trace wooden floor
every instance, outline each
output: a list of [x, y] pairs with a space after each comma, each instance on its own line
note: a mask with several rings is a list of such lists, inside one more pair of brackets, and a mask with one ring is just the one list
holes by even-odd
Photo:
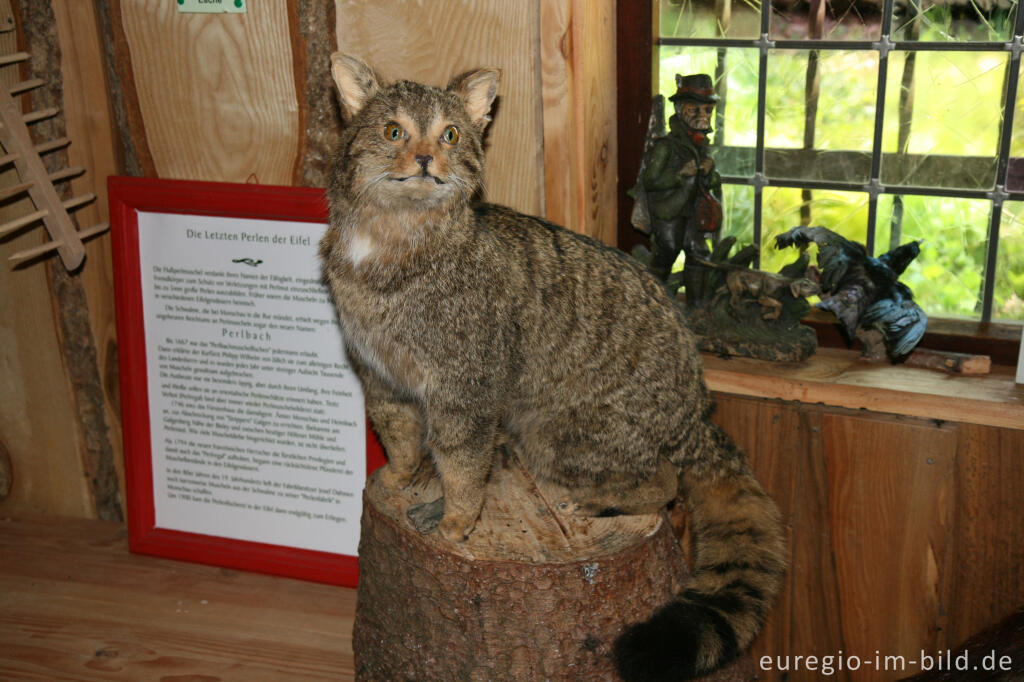
[[316, 680], [354, 680], [351, 635], [355, 604], [355, 590], [129, 554], [124, 525], [71, 519], [22, 520], [2, 519], [0, 523], [0, 680], [106, 680], [182, 682]]

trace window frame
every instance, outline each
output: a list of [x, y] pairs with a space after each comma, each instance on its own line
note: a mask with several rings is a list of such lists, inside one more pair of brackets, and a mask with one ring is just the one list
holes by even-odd
[[[760, 39], [659, 39], [655, 11], [656, 0], [639, 1], [619, 0], [616, 7], [617, 56], [618, 158], [618, 244], [624, 251], [648, 242], [630, 223], [633, 200], [626, 194], [636, 179], [655, 85], [657, 46], [673, 45], [756, 48], [760, 49], [759, 98], [763, 103], [767, 85], [767, 49], [817, 48], [876, 49], [880, 59], [876, 98], [881, 100], [876, 116], [869, 185], [840, 183], [839, 189], [868, 192], [868, 249], [872, 248], [876, 225], [878, 196], [882, 193], [981, 198], [993, 201], [987, 233], [990, 243], [998, 243], [1003, 201], [1024, 200], [1024, 191], [1007, 192], [1005, 186], [1009, 165], [1010, 143], [1021, 62], [1020, 36], [1024, 33], [1024, 11], [1016, 12], [1013, 42], [942, 43], [944, 50], [1006, 51], [1010, 58], [1002, 129], [1000, 133], [995, 190], [944, 189], [881, 185], [881, 137], [889, 53], [896, 50], [938, 50], [937, 44], [918, 41], [892, 41], [887, 32], [893, 10], [893, 0], [883, 0], [883, 32], [879, 41], [790, 40], [768, 40], [769, 9], [762, 9]], [[1015, 365], [1020, 344], [1022, 325], [991, 321], [995, 277], [986, 277], [980, 321], [932, 318], [922, 345], [935, 349], [988, 354], [996, 364]], [[837, 183], [771, 180], [764, 177], [764, 106], [760, 106], [754, 178], [723, 178], [724, 181], [755, 186], [755, 241], [760, 244], [761, 191], [764, 187], [837, 188]], [[817, 329], [821, 345], [845, 345], [832, 324], [814, 315], [807, 321]], [[990, 247], [986, 254], [985, 273], [994, 272], [999, 249]]]

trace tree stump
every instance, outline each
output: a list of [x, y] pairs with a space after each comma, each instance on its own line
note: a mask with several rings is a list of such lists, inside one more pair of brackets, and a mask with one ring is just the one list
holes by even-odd
[[[446, 541], [436, 532], [421, 533], [409, 518], [410, 507], [421, 528], [431, 503], [442, 496], [439, 478], [426, 476], [401, 491], [385, 490], [375, 473], [366, 484], [359, 550], [360, 573], [353, 642], [357, 680], [478, 681], [567, 680], [618, 680], [610, 654], [614, 639], [629, 624], [645, 620], [677, 591], [688, 575], [684, 555], [664, 514], [607, 518], [573, 517], [564, 491], [537, 485], [514, 457], [506, 455], [492, 473], [482, 514], [471, 537], [460, 546]], [[751, 661], [742, 659], [707, 680], [756, 680]]]

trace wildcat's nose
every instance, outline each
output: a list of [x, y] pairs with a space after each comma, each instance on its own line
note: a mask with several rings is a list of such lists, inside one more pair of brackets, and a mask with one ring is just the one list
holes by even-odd
[[415, 161], [420, 165], [425, 174], [429, 165], [433, 160], [433, 155], [416, 154], [414, 157]]

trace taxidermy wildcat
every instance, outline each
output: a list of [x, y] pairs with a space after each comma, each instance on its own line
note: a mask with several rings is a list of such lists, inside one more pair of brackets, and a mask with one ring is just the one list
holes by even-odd
[[483, 505], [485, 485], [498, 445], [506, 442], [534, 475], [572, 490], [578, 513], [590, 515], [653, 513], [681, 492], [689, 504], [695, 559], [693, 577], [678, 597], [646, 622], [630, 627], [615, 643], [616, 664], [625, 680], [676, 680], [706, 672], [736, 656], [757, 634], [784, 573], [784, 543], [778, 510], [750, 472], [744, 456], [709, 418], [712, 402], [702, 377], [702, 361], [677, 305], [653, 276], [619, 251], [545, 221], [500, 206], [475, 202], [483, 177], [482, 137], [497, 90], [499, 71], [486, 68], [454, 78], [445, 89], [409, 82], [381, 83], [361, 60], [335, 53], [331, 66], [346, 121], [329, 184], [330, 226], [319, 247], [351, 361], [364, 386], [368, 412], [389, 457], [380, 482], [396, 488], [408, 485], [424, 456], [430, 456], [442, 481], [445, 511], [437, 531], [455, 543], [471, 534]]

